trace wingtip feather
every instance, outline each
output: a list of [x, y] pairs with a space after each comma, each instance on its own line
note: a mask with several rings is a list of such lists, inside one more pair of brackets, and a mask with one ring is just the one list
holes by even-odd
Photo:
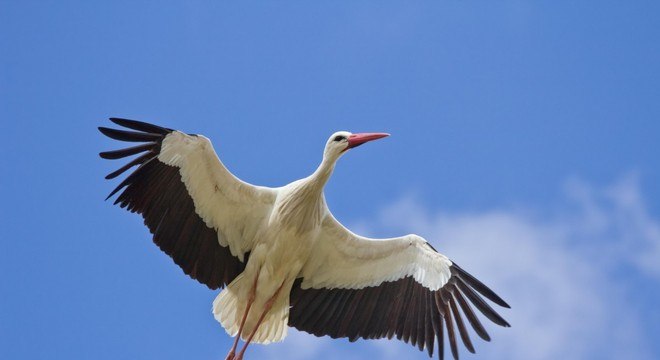
[[140, 121], [122, 118], [111, 117], [109, 120], [114, 123], [121, 126], [135, 130], [141, 131], [149, 133], [154, 133], [164, 135], [173, 131], [172, 129], [166, 128], [156, 125]]
[[480, 281], [459, 266], [454, 262], [451, 267], [452, 267], [458, 277], [481, 294], [491, 301], [502, 307], [506, 308], [510, 308], [510, 305], [507, 303], [492, 290]]

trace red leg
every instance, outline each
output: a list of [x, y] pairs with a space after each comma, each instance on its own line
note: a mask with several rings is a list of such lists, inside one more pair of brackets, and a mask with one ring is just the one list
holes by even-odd
[[225, 360], [235, 360], [235, 352], [237, 348], [239, 340], [240, 340], [244, 325], [253, 302], [254, 302], [258, 277], [258, 274], [254, 282], [253, 286], [250, 292], [246, 308], [244, 313], [240, 324], [238, 333], [235, 338], [233, 345], [228, 354]]
[[266, 315], [270, 310], [284, 283], [282, 283], [275, 293], [264, 305], [264, 309], [255, 327], [238, 355], [234, 360], [243, 360], [244, 353], [255, 335], [259, 327], [264, 319]]

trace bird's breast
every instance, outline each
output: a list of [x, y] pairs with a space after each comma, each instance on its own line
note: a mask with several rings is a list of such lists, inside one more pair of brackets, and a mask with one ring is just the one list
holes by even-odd
[[298, 236], [303, 236], [316, 231], [320, 228], [324, 212], [325, 206], [322, 196], [304, 191], [307, 189], [295, 189], [280, 198], [276, 203], [271, 218], [270, 224], [283, 230], [293, 232]]

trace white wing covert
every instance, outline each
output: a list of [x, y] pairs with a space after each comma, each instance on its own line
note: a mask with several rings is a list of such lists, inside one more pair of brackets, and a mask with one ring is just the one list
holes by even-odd
[[239, 179], [229, 172], [217, 156], [210, 141], [202, 135], [189, 135], [175, 130], [164, 138], [158, 160], [170, 166], [178, 167], [183, 182], [195, 206], [195, 211], [209, 227], [216, 229], [219, 233], [218, 239], [221, 245], [229, 247], [233, 255], [244, 261], [243, 255], [252, 249], [256, 233], [262, 222], [270, 214], [276, 195], [276, 189], [254, 186]]
[[394, 281], [407, 277], [411, 277], [430, 290], [437, 290], [446, 284], [451, 275], [449, 267], [453, 264], [448, 258], [434, 250], [423, 238], [412, 234], [401, 237], [386, 239], [372, 239], [354, 234], [335, 219], [332, 214], [328, 214], [322, 224], [322, 229], [311, 257], [301, 272], [303, 288], [337, 288], [358, 289], [370, 286], [377, 286], [386, 281]]

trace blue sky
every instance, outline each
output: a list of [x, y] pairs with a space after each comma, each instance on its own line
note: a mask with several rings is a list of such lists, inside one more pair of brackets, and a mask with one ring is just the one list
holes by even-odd
[[[415, 231], [430, 240], [436, 248], [494, 287], [514, 308], [504, 313], [514, 327], [494, 330], [493, 343], [477, 342], [477, 356], [462, 353], [467, 359], [598, 359], [628, 356], [651, 359], [660, 357], [660, 313], [656, 306], [660, 295], [660, 171], [658, 164], [660, 127], [660, 47], [659, 2], [489, 1], [215, 2], [66, 2], [0, 1], [0, 119], [5, 136], [0, 144], [1, 250], [0, 358], [104, 358], [222, 359], [231, 342], [209, 312], [215, 293], [189, 279], [152, 244], [140, 219], [102, 200], [114, 185], [102, 178], [118, 165], [98, 159], [98, 152], [117, 146], [96, 131], [111, 116], [135, 118], [208, 136], [226, 165], [244, 181], [275, 187], [309, 174], [319, 162], [325, 140], [335, 130], [390, 132], [392, 137], [358, 149], [342, 159], [325, 192], [334, 215], [354, 229], [380, 237]], [[294, 333], [285, 343], [251, 349], [248, 355], [263, 358], [303, 358], [426, 357], [409, 346], [382, 342], [345, 343]]]

